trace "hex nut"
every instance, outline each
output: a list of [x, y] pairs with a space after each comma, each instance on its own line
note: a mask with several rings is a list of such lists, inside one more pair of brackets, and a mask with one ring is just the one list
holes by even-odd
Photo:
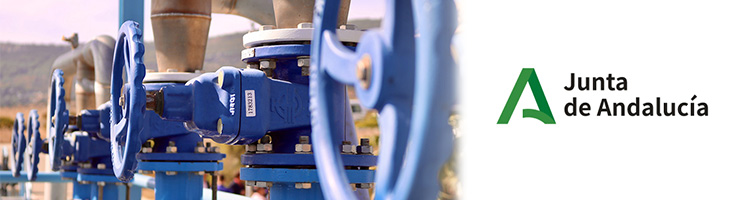
[[296, 183], [295, 184], [295, 188], [298, 189], [310, 189], [312, 184], [308, 182], [298, 182]]
[[357, 30], [357, 29], [356, 25], [352, 24], [343, 24], [345, 25], [341, 25], [339, 28], [339, 29], [352, 30]]
[[261, 25], [259, 29], [259, 31], [262, 31], [275, 29], [275, 26], [273, 25]]
[[299, 23], [297, 26], [297, 28], [301, 28], [299, 29], [306, 28], [313, 28], [313, 24], [309, 22], [301, 22], [303, 23]]

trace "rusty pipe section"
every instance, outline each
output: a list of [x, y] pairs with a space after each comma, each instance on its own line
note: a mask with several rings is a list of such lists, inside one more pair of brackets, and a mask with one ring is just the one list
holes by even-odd
[[[52, 69], [61, 69], [64, 73], [65, 82], [63, 86], [67, 91], [74, 91], [75, 95], [75, 109], [69, 109], [75, 113], [85, 109], [96, 109], [97, 106], [106, 102], [109, 100], [109, 90], [111, 82], [111, 69], [113, 52], [115, 41], [112, 37], [105, 35], [97, 37], [93, 40], [60, 56], [53, 62]], [[68, 93], [65, 97], [67, 102], [70, 102], [72, 94]]]
[[207, 0], [152, 0], [151, 11], [151, 16], [155, 47], [158, 71], [163, 72], [194, 72], [201, 69], [202, 71], [211, 17], [211, 6], [212, 2]]
[[276, 24], [274, 16], [273, 4], [273, 0], [212, 0], [211, 11], [212, 13], [227, 14], [231, 14], [241, 16], [251, 20], [259, 24], [264, 25], [274, 25]]
[[[313, 19], [315, 0], [273, 0], [273, 8], [275, 16], [276, 26], [278, 28], [296, 28], [298, 24], [303, 22], [312, 23]], [[341, 0], [338, 18], [338, 26], [346, 24], [351, 0]]]

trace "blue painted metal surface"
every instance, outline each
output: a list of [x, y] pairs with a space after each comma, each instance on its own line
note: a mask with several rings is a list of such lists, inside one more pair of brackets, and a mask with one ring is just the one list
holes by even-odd
[[226, 154], [216, 153], [140, 153], [136, 155], [136, 159], [143, 161], [194, 161], [198, 162], [203, 161], [217, 161], [222, 159], [226, 157]]
[[40, 125], [39, 120], [39, 116], [37, 110], [31, 110], [29, 114], [28, 127], [28, 147], [26, 155], [25, 164], [25, 170], [27, 173], [27, 177], [29, 181], [33, 181], [37, 179], [36, 178], [38, 171], [39, 155], [42, 148], [43, 142], [40, 136], [39, 129]]
[[[240, 178], [243, 180], [276, 182], [287, 182], [291, 183], [300, 182], [320, 182], [320, 180], [316, 169], [300, 169], [278, 168], [242, 168], [240, 171]], [[369, 183], [374, 181], [375, 170], [345, 170], [351, 183]], [[348, 189], [351, 190], [351, 185]]]
[[[412, 2], [391, 0], [387, 4], [386, 13], [379, 31], [369, 31], [362, 36], [356, 51], [347, 50], [338, 40], [335, 33], [339, 1], [335, 0], [317, 1], [314, 23], [315, 28], [311, 58], [311, 110], [313, 114], [313, 146], [320, 177], [331, 177], [322, 181], [324, 195], [330, 199], [353, 199], [354, 195], [343, 172], [341, 159], [338, 155], [340, 141], [335, 135], [341, 128], [331, 119], [336, 119], [336, 101], [326, 94], [339, 90], [343, 84], [353, 85], [360, 100], [364, 106], [376, 109], [380, 112], [379, 120], [381, 135], [375, 195], [377, 199], [435, 199], [438, 191], [437, 172], [450, 154], [452, 143], [452, 133], [447, 121], [454, 103], [454, 64], [450, 52], [450, 42], [456, 25], [454, 1], [433, 0], [429, 1], [414, 0], [412, 8]], [[420, 30], [419, 37], [415, 40], [415, 30]], [[362, 80], [356, 75], [363, 75], [370, 80]]]
[[11, 140], [12, 147], [11, 154], [11, 159], [14, 163], [11, 167], [11, 171], [13, 172], [13, 176], [16, 177], [20, 176], [20, 173], [22, 170], [24, 155], [25, 150], [27, 146], [25, 136], [24, 134], [25, 130], [24, 118], [23, 113], [19, 112], [16, 116], [15, 120], [13, 124]]
[[223, 167], [223, 163], [217, 162], [140, 162], [138, 168], [138, 169], [142, 170], [157, 171], [165, 172], [163, 171], [187, 172], [210, 171], [220, 171]]
[[53, 171], [58, 170], [61, 164], [63, 146], [64, 140], [63, 135], [68, 127], [69, 114], [66, 108], [66, 103], [64, 98], [65, 94], [65, 91], [63, 87], [64, 81], [63, 76], [63, 70], [57, 69], [53, 71], [52, 76], [50, 98], [47, 115], [47, 135], [49, 159], [49, 163]]
[[203, 190], [201, 190], [203, 183], [203, 176], [195, 174], [194, 172], [178, 172], [174, 175], [168, 175], [164, 172], [156, 172], [155, 191], [155, 199], [201, 199]]
[[[279, 153], [274, 153], [272, 154], [252, 154], [242, 155], [241, 162], [244, 165], [255, 165], [278, 166], [311, 166], [315, 165], [314, 154], [301, 154]], [[344, 166], [375, 166], [377, 161], [377, 156], [371, 155], [356, 155], [344, 154], [346, 155], [341, 155]]]
[[291, 129], [309, 126], [308, 98], [306, 94], [307, 86], [273, 79], [268, 79], [262, 71], [253, 69], [239, 69], [232, 67], [222, 67], [217, 72], [202, 75], [190, 81], [183, 86], [166, 86], [161, 89], [163, 100], [163, 111], [161, 116], [166, 120], [183, 121], [193, 127], [192, 131], [199, 132], [202, 136], [210, 138], [217, 142], [228, 144], [248, 144], [256, 141], [270, 131]]

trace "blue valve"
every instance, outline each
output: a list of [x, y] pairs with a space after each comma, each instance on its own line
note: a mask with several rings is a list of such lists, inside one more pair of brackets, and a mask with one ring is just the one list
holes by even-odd
[[49, 162], [52, 170], [57, 171], [61, 164], [64, 138], [64, 134], [67, 130], [68, 126], [69, 114], [66, 108], [66, 103], [64, 98], [65, 94], [65, 91], [63, 87], [64, 82], [62, 70], [56, 69], [52, 75], [50, 98], [48, 107], [47, 122], [48, 131], [47, 132], [47, 138], [49, 145], [48, 149], [49, 155]]
[[336, 25], [340, 1], [336, 0], [316, 1], [311, 59], [310, 94], [311, 100], [313, 149], [319, 177], [328, 177], [320, 181], [326, 199], [355, 199], [354, 195], [349, 186], [339, 153], [341, 140], [336, 134], [341, 131], [340, 123], [333, 120], [342, 118], [337, 109], [337, 99], [328, 95], [344, 89], [344, 84], [354, 86], [357, 95], [363, 105], [378, 110], [381, 135], [379, 155], [375, 183], [375, 199], [436, 199], [438, 192], [438, 171], [450, 154], [453, 143], [452, 129], [447, 123], [455, 102], [455, 65], [450, 52], [450, 43], [456, 27], [456, 14], [454, 2], [441, 0], [388, 1], [385, 15], [380, 30], [371, 30], [363, 35], [355, 51], [345, 48], [336, 35]]
[[[112, 71], [111, 94], [112, 106], [111, 110], [110, 139], [114, 174], [120, 181], [129, 181], [133, 176], [137, 162], [135, 156], [139, 151], [142, 143], [139, 137], [144, 128], [145, 114], [146, 91], [143, 85], [143, 79], [145, 76], [145, 66], [142, 59], [144, 51], [142, 39], [142, 33], [137, 22], [130, 21], [126, 21], [120, 28], [118, 33], [114, 56]], [[127, 83], [123, 83], [123, 68], [127, 77]]]
[[26, 154], [25, 168], [27, 173], [27, 177], [29, 181], [33, 181], [37, 179], [36, 178], [38, 171], [39, 155], [42, 150], [43, 141], [40, 137], [39, 126], [40, 128], [39, 117], [37, 110], [31, 110], [29, 114], [28, 127], [28, 151]]
[[267, 78], [263, 71], [252, 69], [240, 69], [232, 67], [223, 67], [216, 72], [202, 75], [188, 82], [183, 86], [164, 86], [155, 96], [153, 109], [167, 120], [186, 122], [191, 131], [196, 132], [217, 142], [229, 144], [249, 144], [256, 141], [262, 137], [269, 131], [286, 130], [310, 126], [309, 105], [308, 86], [284, 81]]
[[20, 171], [22, 170], [22, 166], [24, 159], [24, 153], [27, 146], [26, 141], [24, 134], [25, 130], [24, 118], [23, 113], [18, 112], [16, 116], [13, 126], [12, 131], [12, 149], [11, 154], [12, 152], [11, 158], [15, 164], [11, 166], [12, 176], [16, 177], [20, 176]]

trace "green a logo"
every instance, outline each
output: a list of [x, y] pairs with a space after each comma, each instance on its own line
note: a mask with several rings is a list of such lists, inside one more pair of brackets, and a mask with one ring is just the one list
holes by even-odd
[[523, 109], [523, 118], [534, 118], [539, 120], [546, 124], [556, 124], [547, 101], [534, 68], [524, 68], [521, 73], [499, 118], [497, 124], [508, 124], [511, 117], [527, 83], [528, 83], [531, 89], [538, 106], [539, 110], [529, 109]]

